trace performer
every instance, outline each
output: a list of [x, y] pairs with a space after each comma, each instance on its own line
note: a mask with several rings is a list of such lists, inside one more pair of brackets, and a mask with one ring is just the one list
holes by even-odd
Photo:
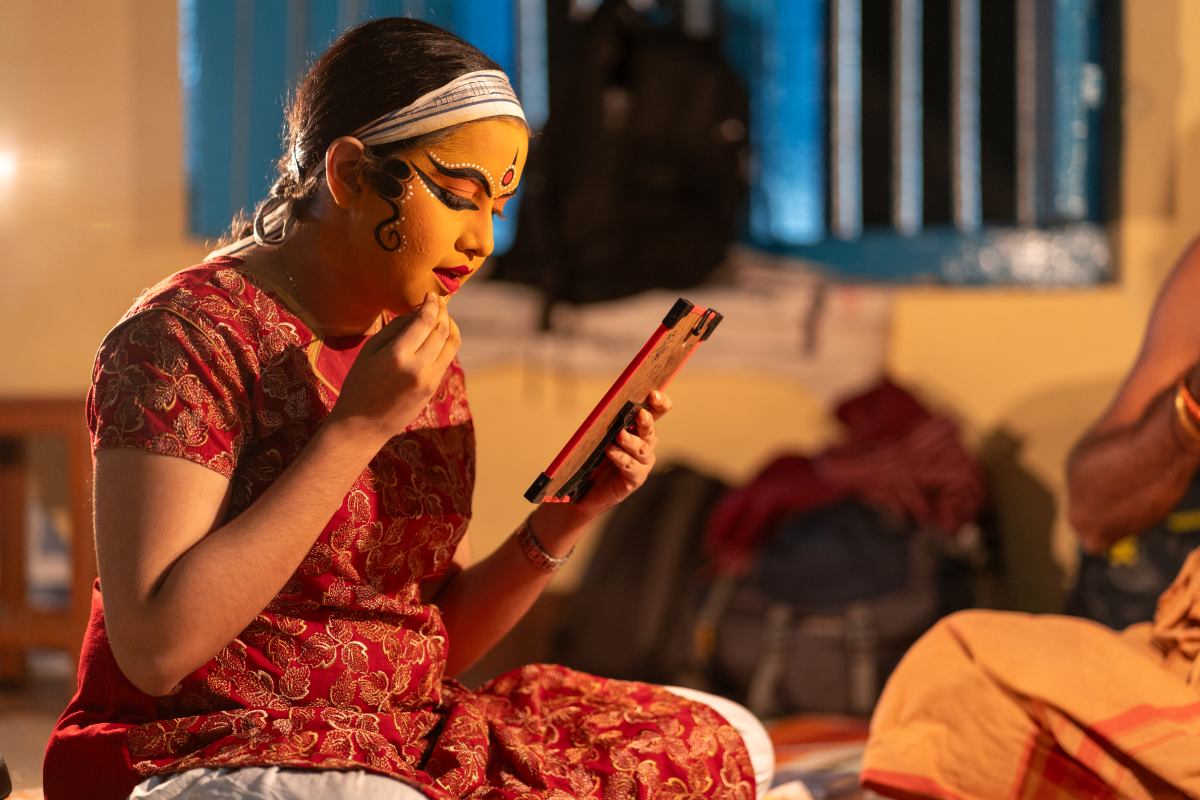
[[474, 476], [474, 433], [457, 353], [460, 336], [446, 305], [492, 251], [492, 223], [518, 188], [530, 138], [520, 104], [498, 65], [459, 38], [421, 21], [385, 18], [347, 32], [310, 68], [289, 109], [286, 149], [269, 197], [227, 247], [145, 292], [100, 345], [87, 407], [95, 454], [96, 536], [100, 575], [80, 665], [79, 687], [47, 745], [43, 784], [47, 799], [137, 797], [608, 798], [681, 796], [748, 799], [771, 779], [771, 750], [763, 729], [744, 708], [711, 696], [590, 676], [552, 665], [525, 666], [471, 692], [453, 679], [509, 631], [569, 555], [588, 522], [642, 485], [655, 461], [655, 421], [671, 404], [660, 392], [607, 455], [612, 465], [582, 502], [538, 507], [492, 555], [471, 564], [467, 535]]
[[[1172, 511], [1189, 506], [1200, 461], [1200, 365], [1200, 328], [1191, 305], [1200, 293], [1200, 247], [1194, 244], [1179, 262], [1160, 294], [1139, 357], [1110, 407], [1075, 448], [1068, 467], [1072, 520], [1086, 549], [1094, 554], [1147, 528], [1156, 543], [1142, 551], [1148, 566], [1131, 575], [1183, 565], [1169, 588], [1158, 597], [1153, 622], [1134, 623], [1121, 632], [1089, 620], [985, 611], [961, 612], [942, 621], [912, 647], [890, 679], [874, 715], [864, 763], [863, 783], [886, 796], [909, 798], [1071, 797], [1156, 798], [1200, 796], [1200, 775], [1193, 752], [1200, 733], [1200, 554], [1192, 549], [1197, 537], [1172, 520]], [[1111, 624], [1142, 617], [1139, 597], [1161, 586], [1131, 582], [1122, 589], [1118, 578], [1105, 594], [1096, 583], [1081, 582], [1075, 595], [1094, 599], [1082, 609]]]
[[1176, 576], [1189, 553], [1200, 545], [1200, 425], [1200, 405], [1193, 400], [1200, 395], [1200, 328], [1191, 305], [1200, 294], [1200, 247], [1194, 244], [1184, 254], [1163, 288], [1149, 322], [1142, 350], [1113, 401], [1073, 449], [1067, 470], [1070, 518], [1082, 544], [1077, 581], [1067, 601], [1067, 612], [1095, 619], [1117, 629], [1152, 618], [1157, 598]]

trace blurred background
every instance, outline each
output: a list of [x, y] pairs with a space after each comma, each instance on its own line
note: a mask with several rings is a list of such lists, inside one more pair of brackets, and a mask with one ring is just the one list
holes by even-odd
[[[1075, 541], [1065, 519], [1063, 463], [1069, 447], [1107, 403], [1134, 356], [1158, 286], [1200, 223], [1200, 4], [1189, 0], [507, 0], [5, 0], [0, 8], [0, 391], [0, 744], [18, 787], [37, 786], [43, 743], [71, 691], [93, 569], [82, 405], [97, 344], [143, 288], [204, 257], [234, 214], [263, 196], [280, 149], [283, 101], [303, 67], [343, 29], [377, 15], [415, 15], [458, 31], [508, 70], [538, 133], [516, 211], [498, 230], [495, 264], [450, 306], [461, 325], [479, 452], [473, 536], [477, 553], [496, 547], [529, 509], [521, 494], [567, 439], [677, 295], [723, 311], [726, 321], [670, 388], [676, 409], [661, 423], [660, 471], [704, 477], [705, 500], [693, 492], [686, 530], [663, 546], [661, 505], [602, 524], [612, 554], [597, 560], [600, 536], [589, 538], [524, 624], [469, 680], [533, 659], [557, 658], [595, 669], [562, 632], [599, 564], [639, 550], [652, 571], [634, 578], [611, 565], [600, 577], [633, 593], [662, 566], [684, 603], [633, 636], [659, 654], [681, 635], [679, 667], [615, 666], [609, 672], [680, 682], [687, 669], [744, 700], [756, 682], [763, 712], [866, 712], [873, 697], [821, 706], [768, 697], [772, 678], [696, 663], [699, 631], [720, 629], [708, 559], [736, 538], [752, 550], [817, 506], [787, 490], [801, 472], [767, 475], [776, 512], [762, 530], [740, 533], [714, 517], [783, 454], [850, 471], [884, 452], [919, 458], [857, 417], [888, 418], [895, 389], [916, 418], [945, 420], [972, 499], [948, 515], [940, 552], [970, 575], [956, 604], [1057, 612], [1075, 567]], [[910, 528], [928, 529], [935, 514], [908, 513]], [[771, 603], [746, 611], [762, 624]]]

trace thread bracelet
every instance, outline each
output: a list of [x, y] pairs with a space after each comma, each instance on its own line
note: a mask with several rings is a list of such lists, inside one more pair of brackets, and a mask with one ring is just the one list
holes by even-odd
[[1184, 377], [1178, 381], [1174, 398], [1174, 404], [1176, 415], [1179, 425], [1193, 442], [1200, 444], [1200, 403], [1193, 397], [1188, 389]]

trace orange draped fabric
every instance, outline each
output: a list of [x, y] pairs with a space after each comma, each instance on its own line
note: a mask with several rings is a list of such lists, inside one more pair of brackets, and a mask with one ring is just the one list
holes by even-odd
[[1014, 800], [1053, 800], [1071, 798], [1200, 798], [1200, 712], [1200, 551], [1193, 553], [1170, 589], [1160, 599], [1155, 620], [1120, 632], [1077, 618], [984, 611], [961, 612], [943, 620], [911, 649], [889, 681], [874, 716], [864, 761], [863, 784], [886, 796], [905, 798], [1010, 798]]
[[[364, 471], [283, 589], [239, 636], [164, 698], [147, 697], [124, 678], [112, 655], [105, 628], [102, 586], [94, 592], [93, 612], [81, 660], [78, 692], [61, 718], [48, 746], [44, 774], [46, 798], [123, 798], [145, 777], [199, 767], [279, 765], [303, 768], [366, 769], [403, 779], [433, 798], [717, 798], [752, 800], [754, 773], [739, 734], [712, 709], [649, 685], [608, 680], [549, 665], [526, 666], [472, 692], [443, 673], [450, 643], [438, 609], [422, 600], [419, 585], [444, 574], [471, 517], [475, 442], [462, 371], [455, 362], [432, 401], [402, 435], [393, 438]], [[88, 407], [94, 448], [131, 447], [192, 460], [231, 478], [231, 517], [247, 508], [291, 462], [335, 403], [338, 389], [364, 338], [321, 339], [230, 258], [187, 269], [144, 294], [105, 340], [97, 357]]]

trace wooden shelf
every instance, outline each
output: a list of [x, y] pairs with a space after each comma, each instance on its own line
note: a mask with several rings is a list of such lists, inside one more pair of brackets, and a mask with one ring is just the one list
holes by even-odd
[[[50, 398], [0, 398], [0, 680], [24, 679], [24, 651], [31, 647], [61, 649], [77, 660], [90, 611], [91, 591], [96, 572], [94, 551], [91, 494], [92, 462], [82, 399]], [[29, 479], [26, 449], [29, 438], [48, 435], [60, 438], [66, 447], [67, 472], [60, 478], [66, 483], [71, 527], [70, 554], [71, 569], [67, 603], [63, 610], [49, 611], [32, 608], [28, 605], [26, 566], [26, 487]]]

